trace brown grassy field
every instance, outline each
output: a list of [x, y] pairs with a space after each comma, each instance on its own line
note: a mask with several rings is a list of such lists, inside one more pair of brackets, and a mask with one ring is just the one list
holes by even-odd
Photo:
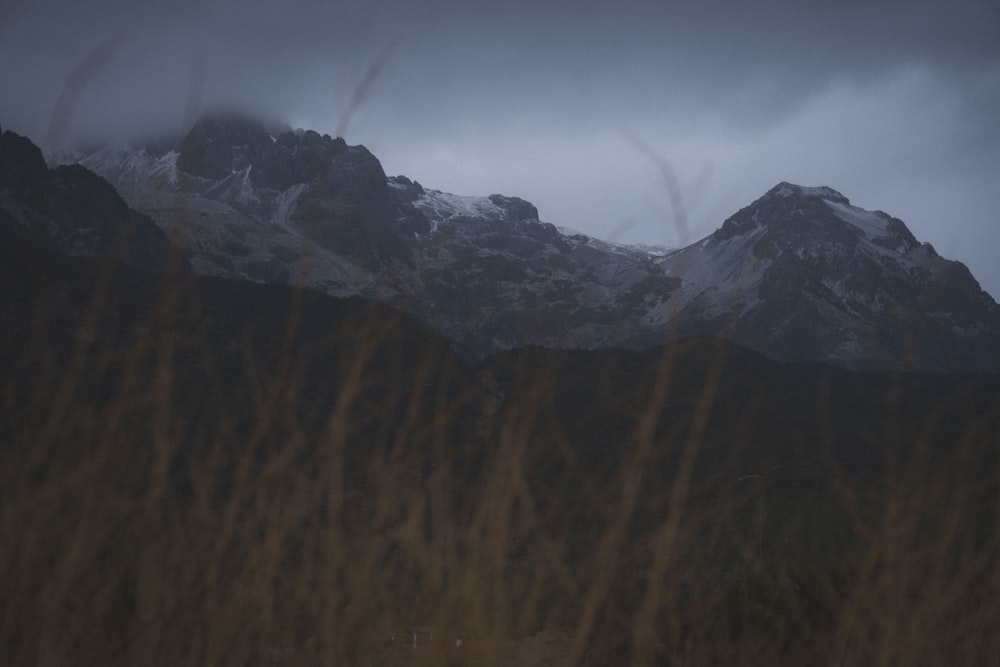
[[110, 263], [60, 258], [28, 245], [7, 244], [3, 251], [0, 419], [0, 663], [7, 665], [305, 665], [996, 664], [1000, 657], [1000, 569], [998, 563], [1000, 381], [997, 377], [849, 373], [818, 366], [778, 365], [717, 340], [689, 340], [646, 351], [512, 351], [472, 365], [434, 334], [378, 303], [334, 300], [290, 288], [140, 274]]

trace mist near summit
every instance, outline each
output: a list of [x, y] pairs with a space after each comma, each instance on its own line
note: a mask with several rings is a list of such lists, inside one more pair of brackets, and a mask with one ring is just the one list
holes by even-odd
[[[429, 187], [471, 196], [500, 193], [526, 198], [538, 207], [542, 220], [609, 240], [682, 246], [710, 233], [732, 214], [781, 181], [832, 186], [866, 209], [881, 209], [904, 220], [919, 240], [931, 242], [943, 256], [965, 262], [986, 291], [1000, 297], [1000, 233], [994, 200], [1000, 186], [1000, 8], [987, 0], [936, 2], [825, 3], [778, 0], [750, 4], [725, 0], [673, 3], [631, 0], [613, 5], [591, 2], [528, 3], [355, 1], [158, 2], [15, 0], [7, 3], [0, 35], [0, 124], [54, 150], [84, 143], [131, 140], [184, 130], [205, 110], [227, 108], [331, 134], [370, 148], [389, 174], [404, 174]], [[671, 186], [682, 195], [680, 210], [670, 199]]]

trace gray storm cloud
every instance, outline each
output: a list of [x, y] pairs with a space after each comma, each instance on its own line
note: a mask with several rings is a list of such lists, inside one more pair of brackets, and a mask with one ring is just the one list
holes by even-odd
[[188, 2], [72, 2], [12, 0], [0, 28], [0, 123], [43, 144], [127, 139], [136, 135], [182, 131], [200, 111], [224, 105], [330, 133], [342, 130], [348, 142], [368, 145], [390, 173], [404, 173], [431, 187], [467, 194], [503, 192], [531, 199], [547, 221], [627, 242], [680, 243], [654, 155], [669, 162], [676, 174], [694, 238], [709, 233], [730, 214], [781, 180], [836, 187], [864, 208], [880, 208], [904, 219], [919, 238], [932, 242], [944, 255], [966, 262], [988, 291], [1000, 296], [1000, 230], [992, 198], [1000, 189], [1000, 4], [984, 0], [951, 2], [685, 2], [422, 2]]

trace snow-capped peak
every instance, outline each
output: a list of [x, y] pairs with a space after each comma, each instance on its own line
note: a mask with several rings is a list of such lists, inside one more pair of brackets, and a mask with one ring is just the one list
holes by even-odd
[[769, 191], [765, 196], [786, 197], [801, 197], [820, 198], [828, 201], [832, 201], [849, 205], [850, 203], [846, 197], [835, 189], [825, 186], [806, 187], [793, 184], [786, 182], [781, 182]]
[[892, 218], [879, 211], [872, 212], [852, 205], [849, 199], [836, 190], [826, 186], [808, 187], [795, 185], [787, 182], [782, 182], [770, 191], [768, 195], [782, 198], [797, 197], [817, 198], [823, 201], [832, 211], [837, 218], [859, 229], [870, 239], [881, 238], [891, 235], [889, 224]]

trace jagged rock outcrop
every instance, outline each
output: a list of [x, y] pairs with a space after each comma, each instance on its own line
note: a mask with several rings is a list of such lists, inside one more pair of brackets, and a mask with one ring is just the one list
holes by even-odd
[[28, 139], [8, 130], [0, 133], [0, 190], [7, 190], [16, 201], [37, 209], [43, 205], [48, 175], [47, 167], [41, 150]]
[[[408, 212], [400, 211], [398, 202], [390, 195], [385, 174], [378, 160], [363, 146], [349, 146], [340, 138], [335, 139], [312, 131], [294, 132], [289, 129], [271, 133], [261, 125], [236, 116], [210, 116], [197, 123], [180, 143], [176, 164], [181, 192], [199, 193], [209, 199], [225, 203], [261, 223], [289, 224], [301, 229], [314, 241], [368, 268], [379, 268], [379, 258], [384, 256], [401, 257], [407, 253], [405, 230], [394, 228], [394, 223]], [[420, 220], [411, 225], [414, 232], [421, 230]]]
[[221, 115], [204, 118], [194, 125], [181, 142], [177, 164], [178, 168], [189, 175], [212, 181], [224, 180], [232, 174], [247, 171], [267, 158], [272, 151], [273, 137], [263, 125], [234, 115]]

